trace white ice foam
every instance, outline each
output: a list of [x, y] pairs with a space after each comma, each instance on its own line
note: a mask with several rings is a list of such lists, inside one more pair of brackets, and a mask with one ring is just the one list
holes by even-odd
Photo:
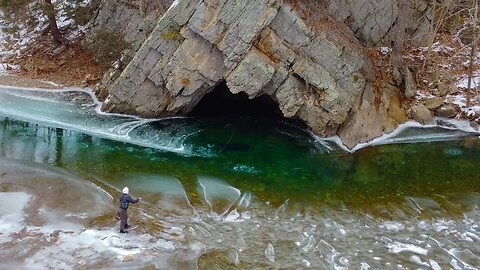
[[227, 222], [233, 222], [240, 221], [239, 219], [240, 215], [237, 210], [238, 209], [235, 209], [229, 213], [225, 218], [224, 220]]
[[391, 221], [387, 221], [383, 222], [382, 226], [386, 229], [390, 231], [399, 231], [404, 229], [405, 227], [405, 225], [400, 223], [401, 222]]
[[388, 250], [389, 248], [389, 252], [396, 254], [397, 253], [406, 252], [410, 252], [421, 255], [425, 255], [425, 257], [428, 253], [428, 250], [414, 245], [413, 244], [409, 244], [396, 241], [396, 242], [387, 245]]
[[[480, 132], [471, 127], [470, 123], [466, 120], [462, 120], [447, 118], [435, 117], [435, 124], [424, 125], [412, 120], [398, 126], [395, 130], [390, 133], [383, 135], [364, 143], [360, 143], [351, 149], [346, 147], [339, 136], [335, 136], [327, 138], [322, 138], [317, 136], [312, 133], [311, 135], [315, 137], [318, 142], [328, 142], [335, 143], [339, 147], [345, 151], [353, 153], [363, 148], [377, 145], [394, 144], [409, 143], [428, 142], [452, 140], [471, 134], [479, 135]], [[414, 128], [421, 130], [420, 134], [402, 136], [402, 133]], [[453, 131], [458, 131], [458, 133], [452, 132]], [[441, 129], [439, 130], [432, 130], [434, 129]]]
[[[72, 115], [72, 120], [67, 119], [65, 115], [61, 117], [49, 117], [40, 113], [30, 113], [23, 108], [11, 107], [0, 108], [0, 111], [3, 115], [24, 121], [28, 121], [48, 126], [59, 128], [63, 128], [99, 137], [133, 144], [186, 155], [208, 155], [208, 153], [194, 153], [184, 145], [183, 140], [197, 133], [179, 134], [174, 134], [164, 133], [163, 130], [157, 130], [158, 134], [147, 134], [148, 136], [143, 137], [139, 134], [132, 136], [131, 132], [139, 127], [149, 123], [174, 119], [185, 119], [185, 117], [173, 117], [154, 119], [143, 119], [135, 116], [112, 113], [106, 113], [101, 111], [102, 104], [96, 97], [91, 89], [72, 88], [68, 88], [52, 90], [37, 88], [23, 88], [0, 85], [0, 90], [6, 94], [27, 100], [36, 100], [48, 103], [60, 103], [64, 106], [72, 106], [75, 104], [62, 101], [55, 100], [54, 96], [45, 98], [45, 94], [52, 94], [56, 95], [64, 93], [83, 93], [88, 95], [92, 103], [91, 116], [78, 114], [78, 116]], [[123, 122], [109, 128], [92, 124], [96, 114], [99, 118], [99, 122], [101, 117], [111, 117], [116, 119], [108, 123], [114, 124], [119, 121]], [[8, 97], [4, 97], [4, 102], [8, 102]], [[76, 108], [70, 111], [76, 111]]]
[[0, 232], [6, 235], [19, 232], [25, 227], [24, 214], [24, 209], [33, 196], [24, 192], [0, 192]]

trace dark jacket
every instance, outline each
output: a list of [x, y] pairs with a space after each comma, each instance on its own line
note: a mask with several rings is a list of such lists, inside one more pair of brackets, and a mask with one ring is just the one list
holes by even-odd
[[119, 199], [120, 203], [119, 207], [122, 209], [128, 209], [129, 203], [135, 204], [139, 201], [138, 197], [137, 199], [133, 199], [132, 197], [127, 194], [122, 194]]

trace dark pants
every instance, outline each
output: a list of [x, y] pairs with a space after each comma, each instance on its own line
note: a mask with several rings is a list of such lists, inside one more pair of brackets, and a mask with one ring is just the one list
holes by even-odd
[[128, 218], [128, 214], [127, 209], [123, 209], [121, 208], [119, 209], [120, 223], [120, 232], [124, 232], [124, 229], [128, 228], [129, 226], [127, 222]]

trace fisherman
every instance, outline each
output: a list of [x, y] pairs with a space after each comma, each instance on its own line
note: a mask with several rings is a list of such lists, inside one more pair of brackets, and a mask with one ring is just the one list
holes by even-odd
[[127, 209], [128, 209], [129, 203], [135, 204], [142, 198], [139, 198], [135, 199], [128, 195], [129, 191], [129, 187], [124, 187], [122, 191], [122, 194], [119, 199], [120, 202], [119, 207], [120, 225], [120, 233], [129, 233], [126, 230], [129, 226], [127, 222], [128, 218], [128, 214]]

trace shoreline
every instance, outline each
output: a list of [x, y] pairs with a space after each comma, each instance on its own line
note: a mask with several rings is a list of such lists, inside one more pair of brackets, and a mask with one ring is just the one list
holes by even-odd
[[4, 73], [0, 73], [0, 85], [4, 86], [8, 86], [28, 88], [35, 88], [52, 90], [53, 89], [59, 89], [64, 88], [64, 86], [51, 82], [33, 79], [26, 77], [21, 76], [14, 74]]
[[[443, 139], [437, 136], [443, 134], [447, 137], [442, 138], [446, 140], [451, 140], [454, 134], [447, 134], [449, 130], [456, 130], [466, 134], [458, 134], [460, 138], [467, 134], [478, 136], [480, 132], [471, 127], [468, 119], [462, 119], [434, 117], [435, 123], [433, 124], [423, 125], [413, 120], [410, 120], [400, 125], [390, 133], [384, 133], [380, 136], [366, 142], [356, 144], [352, 149], [347, 148], [338, 136], [323, 138], [317, 136], [306, 130], [315, 140], [315, 142], [321, 144], [330, 150], [333, 149], [327, 145], [333, 143], [340, 149], [349, 153], [353, 153], [363, 148], [371, 146], [386, 144], [393, 144], [413, 142], [424, 141], [438, 141]], [[32, 91], [39, 91], [66, 92], [75, 91], [87, 93], [90, 96], [95, 107], [94, 111], [97, 115], [116, 116], [137, 121], [139, 124], [162, 120], [161, 118], [157, 119], [145, 119], [129, 115], [114, 114], [106, 113], [100, 111], [100, 104], [90, 88], [56, 86], [47, 82], [33, 80], [27, 79], [27, 82], [34, 84], [36, 87], [27, 87], [11, 85], [3, 85], [1, 79], [6, 77], [0, 74], [0, 90], [10, 87]], [[42, 123], [36, 122], [40, 124], [74, 130], [78, 132], [94, 136], [100, 136], [95, 132], [89, 132], [89, 130], [73, 128], [67, 123], [57, 123], [53, 125], [44, 122]], [[405, 138], [400, 138], [403, 131], [410, 128], [417, 128], [424, 129], [426, 133], [418, 138], [409, 137]], [[428, 132], [428, 128], [441, 128], [445, 132], [441, 132], [434, 136]], [[146, 147], [158, 148], [153, 145], [138, 144], [130, 140], [120, 140], [119, 141], [140, 145]], [[161, 150], [169, 152], [174, 152], [182, 154], [182, 149], [166, 149], [161, 146]], [[105, 136], [109, 139], [118, 140], [118, 136]], [[40, 87], [45, 85], [50, 88]], [[16, 78], [20, 77], [10, 76]]]

